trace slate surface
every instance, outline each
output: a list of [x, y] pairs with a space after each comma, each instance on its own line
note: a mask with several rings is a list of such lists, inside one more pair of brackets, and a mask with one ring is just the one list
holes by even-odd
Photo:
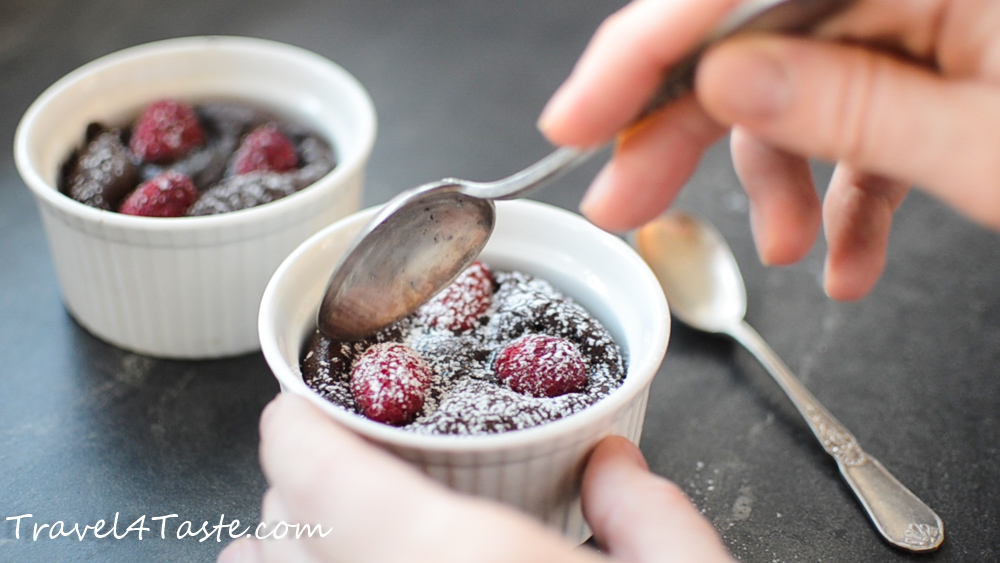
[[[0, 9], [0, 518], [28, 514], [17, 540], [13, 521], [0, 520], [0, 561], [210, 561], [226, 542], [160, 539], [153, 517], [174, 514], [167, 533], [181, 522], [256, 521], [265, 483], [256, 462], [257, 414], [278, 388], [260, 354], [209, 362], [160, 361], [123, 352], [93, 338], [69, 317], [62, 305], [45, 238], [31, 197], [16, 173], [11, 155], [14, 127], [31, 101], [54, 80], [95, 57], [135, 44], [181, 35], [226, 34], [271, 38], [308, 48], [341, 63], [369, 88], [379, 112], [379, 132], [368, 175], [365, 205], [381, 203], [404, 188], [449, 175], [483, 180], [501, 177], [537, 159], [550, 149], [533, 125], [539, 110], [570, 69], [598, 23], [622, 2], [595, 0], [503, 1], [301, 0], [294, 3], [225, 0], [158, 2], [147, 0], [94, 0], [89, 2], [5, 0]], [[718, 528], [732, 552], [744, 561], [992, 561], [1000, 558], [1000, 376], [1000, 245], [997, 238], [917, 192], [905, 202], [894, 225], [886, 273], [870, 298], [851, 304], [832, 303], [821, 291], [823, 241], [801, 265], [764, 269], [755, 257], [746, 216], [747, 205], [722, 144], [711, 150], [677, 204], [711, 218], [730, 241], [744, 270], [750, 299], [749, 320], [810, 389], [853, 431], [864, 447], [944, 517], [948, 540], [938, 553], [913, 558], [895, 551], [878, 539], [832, 463], [752, 357], [728, 341], [675, 326], [669, 351], [653, 388], [642, 446], [654, 471], [677, 481]], [[120, 514], [119, 533], [142, 514], [155, 529], [140, 542], [134, 533], [122, 540], [30, 539], [31, 524], [111, 519]], [[592, 162], [534, 197], [572, 210], [601, 163]], [[829, 166], [815, 167], [820, 184], [829, 176]]]

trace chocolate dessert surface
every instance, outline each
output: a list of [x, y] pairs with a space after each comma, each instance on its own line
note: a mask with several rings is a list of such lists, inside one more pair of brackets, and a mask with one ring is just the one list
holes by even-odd
[[96, 208], [128, 214], [157, 217], [202, 216], [247, 209], [286, 197], [316, 182], [336, 166], [335, 152], [323, 137], [308, 128], [246, 103], [229, 100], [211, 101], [195, 105], [164, 98], [147, 106], [139, 117], [125, 127], [114, 127], [92, 122], [83, 134], [81, 146], [71, 154], [63, 164], [59, 182], [60, 191], [78, 201]]
[[[519, 271], [492, 271], [478, 261], [451, 285], [415, 313], [361, 342], [334, 342], [317, 330], [304, 345], [300, 366], [306, 383], [323, 397], [349, 411], [418, 433], [453, 435], [484, 435], [529, 428], [566, 417], [587, 408], [619, 387], [626, 373], [622, 353], [607, 330], [584, 308], [543, 280]], [[377, 393], [390, 398], [379, 406]]]

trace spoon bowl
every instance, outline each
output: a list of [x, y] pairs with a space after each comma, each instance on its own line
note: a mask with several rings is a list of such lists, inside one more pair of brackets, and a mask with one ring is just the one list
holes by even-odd
[[443, 181], [418, 187], [387, 204], [353, 241], [328, 283], [319, 314], [320, 328], [331, 338], [342, 340], [357, 340], [403, 317], [421, 305], [427, 297], [448, 284], [477, 257], [492, 233], [496, 221], [493, 200], [465, 195], [458, 184]]
[[922, 552], [936, 550], [944, 540], [944, 528], [940, 517], [900, 482], [874, 458], [862, 450], [855, 437], [804, 387], [764, 340], [744, 319], [747, 303], [746, 292], [736, 259], [720, 233], [708, 223], [694, 216], [674, 211], [640, 228], [633, 239], [634, 245], [658, 278], [672, 311], [683, 323], [704, 331], [727, 334], [747, 348], [762, 364], [795, 406], [826, 452], [835, 459], [842, 475], [853, 491], [882, 537], [895, 547], [912, 552]]
[[670, 296], [672, 312], [686, 324], [700, 330], [715, 333], [723, 332], [746, 315], [747, 299], [742, 277], [734, 256], [722, 236], [714, 229], [690, 215], [674, 214], [667, 220], [653, 221], [637, 231], [633, 243], [660, 281], [666, 295]]

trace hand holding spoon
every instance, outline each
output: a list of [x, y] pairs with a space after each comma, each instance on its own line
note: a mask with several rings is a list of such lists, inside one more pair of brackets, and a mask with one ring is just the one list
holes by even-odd
[[[597, 150], [561, 148], [523, 171], [497, 182], [481, 183], [449, 178], [405, 191], [391, 200], [359, 234], [343, 256], [330, 279], [319, 311], [318, 324], [321, 331], [335, 340], [355, 340], [363, 338], [411, 313], [447, 285], [477, 257], [491, 235], [495, 220], [494, 199], [512, 199], [526, 194], [588, 159]], [[697, 61], [709, 45], [734, 34], [749, 31], [807, 32], [824, 19], [851, 4], [855, 0], [745, 0], [710, 36], [670, 70], [652, 99], [633, 121], [638, 122], [664, 105], [688, 93], [692, 87]]]
[[747, 348], [763, 365], [795, 406], [827, 453], [835, 459], [841, 473], [865, 509], [879, 533], [893, 546], [912, 552], [932, 551], [940, 546], [944, 538], [943, 524], [939, 516], [903, 485], [875, 459], [862, 450], [854, 436], [802, 385], [757, 332], [744, 320], [747, 304], [746, 292], [736, 260], [722, 236], [711, 226], [692, 216], [673, 212], [649, 223], [640, 229], [634, 239], [634, 245], [660, 281], [673, 314], [687, 325], [706, 332], [727, 334]]

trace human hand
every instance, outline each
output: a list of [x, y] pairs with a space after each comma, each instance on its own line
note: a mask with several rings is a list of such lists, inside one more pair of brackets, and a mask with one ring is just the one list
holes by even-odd
[[[344, 429], [302, 398], [283, 393], [268, 405], [261, 418], [261, 462], [270, 487], [265, 496], [261, 515], [265, 522], [320, 524], [328, 536], [259, 540], [241, 539], [230, 544], [219, 557], [219, 562], [380, 562], [384, 561], [443, 562], [498, 562], [597, 563], [607, 560], [597, 553], [578, 547], [524, 515], [499, 504], [455, 493], [432, 481], [408, 465]], [[656, 561], [731, 562], [715, 531], [676, 485], [649, 473], [639, 449], [623, 438], [613, 437], [603, 440], [593, 453], [583, 476], [583, 502], [586, 518], [609, 555], [616, 560], [638, 563]]]
[[[787, 264], [801, 259], [811, 248], [822, 220], [828, 245], [824, 289], [835, 299], [857, 299], [868, 293], [884, 268], [891, 218], [913, 184], [982, 224], [1000, 231], [1000, 34], [1000, 3], [993, 0], [862, 0], [821, 26], [813, 39], [759, 34], [732, 38], [709, 50], [698, 67], [695, 96], [690, 94], [619, 136], [613, 159], [597, 177], [580, 207], [594, 223], [611, 230], [627, 230], [650, 220], [668, 206], [693, 171], [702, 153], [730, 129], [734, 165], [750, 200], [752, 229], [759, 255], [766, 264]], [[543, 111], [538, 125], [550, 140], [558, 145], [595, 146], [614, 138], [652, 95], [663, 72], [703, 38], [740, 0], [636, 0], [604, 21], [571, 74]], [[807, 157], [839, 162], [821, 206], [812, 182]]]

